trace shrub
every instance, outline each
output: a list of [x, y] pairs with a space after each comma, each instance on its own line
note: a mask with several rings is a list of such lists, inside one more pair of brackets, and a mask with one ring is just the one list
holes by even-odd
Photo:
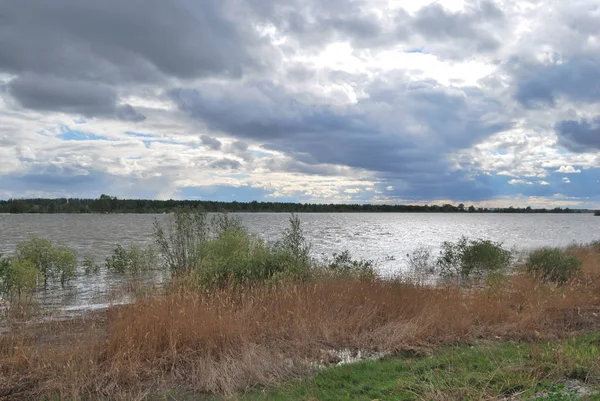
[[419, 247], [409, 254], [407, 254], [408, 264], [410, 270], [412, 274], [417, 276], [426, 275], [431, 275], [435, 273], [436, 269], [435, 263], [432, 258], [431, 249], [424, 247]]
[[119, 244], [117, 244], [111, 256], [107, 257], [105, 262], [105, 266], [108, 271], [120, 273], [127, 273], [125, 272], [136, 273], [151, 270], [157, 266], [157, 257], [152, 247], [149, 247], [144, 250], [136, 246], [133, 246], [128, 249], [124, 248]]
[[296, 262], [301, 265], [308, 265], [310, 262], [310, 245], [306, 240], [303, 233], [300, 220], [298, 216], [292, 214], [289, 220], [290, 225], [284, 232], [282, 240], [277, 244], [283, 251], [288, 253], [293, 256]]
[[100, 265], [96, 263], [95, 259], [94, 258], [90, 256], [86, 256], [83, 261], [82, 263], [83, 269], [84, 267], [84, 272], [86, 275], [90, 275], [99, 273], [100, 269]]
[[63, 286], [76, 275], [77, 259], [76, 251], [66, 245], [62, 244], [53, 245], [50, 240], [31, 235], [28, 239], [17, 244], [16, 259], [20, 261], [26, 261], [39, 271], [39, 276], [44, 282], [45, 288], [49, 280], [58, 278]]
[[352, 258], [348, 249], [339, 254], [334, 252], [333, 259], [328, 261], [325, 266], [328, 273], [332, 273], [336, 275], [355, 276], [364, 279], [374, 278], [376, 275], [373, 261], [361, 259], [357, 260]]
[[199, 243], [194, 251], [195, 257], [194, 268], [188, 272], [189, 276], [187, 280], [179, 280], [194, 285], [223, 287], [227, 285], [235, 285], [282, 280], [302, 280], [308, 278], [313, 273], [309, 253], [310, 248], [305, 239], [301, 228], [299, 219], [294, 215], [290, 220], [290, 228], [286, 230], [281, 241], [269, 243], [262, 240], [249, 233], [238, 218], [223, 214], [213, 217], [209, 231], [203, 241]]
[[287, 230], [282, 241], [272, 244], [257, 238], [248, 232], [241, 224], [239, 219], [224, 215], [218, 215], [213, 220], [213, 232], [210, 239], [201, 244], [198, 251], [199, 259], [199, 268], [195, 271], [195, 275], [201, 285], [208, 286], [223, 286], [227, 284], [235, 285], [286, 279], [304, 279], [311, 275], [308, 250], [299, 222], [296, 217], [291, 219], [291, 228]]
[[566, 283], [581, 272], [582, 261], [574, 255], [570, 255], [558, 248], [543, 248], [534, 251], [528, 255], [525, 265], [525, 270], [529, 273], [540, 275], [544, 280], [560, 284]]
[[511, 252], [503, 248], [501, 243], [481, 239], [473, 240], [462, 237], [457, 243], [445, 242], [442, 245], [442, 249], [436, 263], [441, 276], [448, 277], [468, 278], [474, 276], [482, 276], [493, 272], [497, 272], [508, 268], [512, 257]]
[[207, 239], [209, 235], [209, 228], [206, 213], [198, 209], [184, 208], [180, 208], [175, 211], [165, 229], [157, 220], [154, 224], [154, 239], [163, 261], [163, 265], [175, 273], [189, 271], [193, 270], [198, 267], [199, 261], [199, 251], [200, 247]]
[[40, 274], [31, 261], [12, 258], [5, 258], [0, 255], [0, 295], [6, 300], [11, 301], [16, 298], [20, 301], [23, 293], [31, 293], [36, 289], [38, 278]]

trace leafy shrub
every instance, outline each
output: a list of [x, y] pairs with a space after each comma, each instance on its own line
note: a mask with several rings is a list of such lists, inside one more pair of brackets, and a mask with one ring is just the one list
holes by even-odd
[[360, 278], [374, 278], [376, 275], [373, 261], [361, 259], [357, 260], [352, 258], [349, 251], [347, 249], [341, 253], [333, 253], [333, 259], [326, 263], [326, 271], [337, 275], [352, 276], [356, 276]]
[[298, 280], [308, 278], [312, 273], [309, 252], [310, 247], [304, 238], [299, 219], [295, 216], [290, 217], [290, 227], [285, 231], [282, 239], [274, 243], [268, 243], [250, 234], [242, 224], [239, 218], [224, 214], [219, 214], [212, 219], [206, 234], [193, 250], [194, 256], [194, 267], [187, 271], [192, 283], [203, 286], [223, 286], [231, 284], [235, 285], [286, 279]]
[[150, 270], [156, 267], [157, 263], [157, 257], [152, 247], [149, 247], [144, 250], [138, 247], [133, 246], [128, 249], [124, 248], [119, 244], [117, 244], [111, 256], [107, 257], [105, 262], [105, 266], [108, 271], [120, 273], [124, 273], [128, 272], [133, 273], [137, 273]]
[[240, 232], [238, 233], [246, 232], [246, 230], [242, 223], [240, 217], [232, 216], [226, 213], [220, 213], [212, 217], [211, 224], [211, 231], [212, 235], [218, 237], [225, 233]]
[[290, 229], [286, 230], [284, 237], [281, 241], [271, 244], [257, 238], [248, 232], [241, 224], [239, 219], [225, 215], [218, 215], [213, 220], [213, 230], [209, 239], [200, 245], [198, 252], [199, 258], [199, 268], [194, 272], [201, 285], [216, 286], [222, 286], [229, 283], [235, 285], [284, 279], [301, 279], [306, 278], [311, 274], [308, 251], [309, 247], [306, 243], [298, 218], [294, 216], [290, 219]]
[[2, 298], [11, 301], [16, 298], [20, 301], [23, 293], [31, 293], [36, 289], [38, 280], [40, 273], [35, 267], [31, 261], [12, 258], [7, 258], [0, 256], [0, 294]]
[[310, 245], [306, 240], [303, 233], [300, 220], [298, 216], [292, 214], [289, 220], [290, 225], [284, 232], [283, 238], [277, 245], [283, 251], [293, 256], [296, 262], [301, 265], [308, 265], [310, 262]]
[[95, 274], [99, 273], [100, 269], [100, 265], [96, 263], [95, 259], [94, 258], [90, 256], [86, 256], [83, 261], [82, 265], [84, 269], [84, 273], [87, 275]]
[[496, 272], [506, 269], [509, 265], [512, 257], [511, 252], [503, 248], [501, 243], [480, 239], [472, 240], [462, 237], [457, 243], [445, 242], [442, 245], [442, 249], [436, 263], [438, 269], [441, 276], [465, 278], [475, 276], [482, 276], [489, 273]]
[[39, 271], [39, 276], [44, 282], [45, 288], [49, 280], [58, 278], [63, 286], [76, 275], [77, 259], [77, 255], [75, 250], [63, 244], [53, 245], [50, 240], [31, 235], [28, 239], [17, 244], [16, 260], [30, 262], [32, 266]]
[[436, 267], [431, 254], [431, 249], [426, 247], [419, 247], [409, 254], [407, 254], [408, 264], [409, 268], [413, 274], [418, 275], [430, 275], [435, 273]]
[[540, 275], [544, 280], [560, 284], [566, 283], [581, 272], [582, 261], [574, 255], [570, 255], [558, 248], [543, 248], [534, 251], [528, 255], [525, 265], [525, 270], [529, 273]]
[[172, 217], [165, 228], [155, 220], [154, 227], [154, 239], [163, 261], [163, 265], [172, 271], [173, 273], [188, 272], [197, 268], [199, 263], [200, 257], [199, 253], [200, 247], [207, 239], [209, 235], [209, 227], [206, 213], [198, 209], [184, 208], [177, 208]]

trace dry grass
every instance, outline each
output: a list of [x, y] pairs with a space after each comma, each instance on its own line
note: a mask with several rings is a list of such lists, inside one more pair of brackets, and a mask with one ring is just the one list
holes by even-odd
[[327, 280], [311, 283], [281, 285], [272, 288], [254, 287], [221, 290], [202, 293], [172, 290], [166, 295], [144, 298], [131, 305], [112, 308], [102, 315], [74, 322], [56, 323], [39, 330], [16, 331], [0, 336], [0, 398], [20, 399], [51, 395], [79, 398], [140, 398], [179, 386], [191, 391], [230, 394], [273, 384], [311, 371], [310, 361], [322, 361], [327, 350], [348, 348], [376, 352], [423, 352], [440, 345], [474, 341], [481, 338], [526, 339], [554, 338], [598, 328], [600, 324], [600, 249], [575, 248], [570, 250], [584, 260], [584, 277], [561, 288], [524, 275], [514, 275], [494, 285], [468, 291], [453, 286], [433, 288], [389, 281]]

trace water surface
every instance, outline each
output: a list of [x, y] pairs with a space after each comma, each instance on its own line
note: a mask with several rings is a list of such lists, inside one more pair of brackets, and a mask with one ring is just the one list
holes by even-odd
[[[482, 238], [502, 242], [508, 247], [524, 250], [545, 246], [564, 246], [574, 243], [583, 243], [600, 239], [598, 225], [600, 218], [589, 214], [431, 214], [427, 213], [369, 214], [347, 213], [299, 213], [305, 234], [312, 245], [312, 254], [317, 257], [348, 249], [354, 257], [374, 260], [378, 269], [385, 274], [401, 273], [406, 267], [406, 255], [418, 247], [429, 247], [436, 253], [442, 241], [455, 241], [464, 235], [470, 238]], [[0, 215], [0, 253], [8, 254], [14, 251], [15, 245], [32, 234], [64, 242], [76, 249], [81, 259], [85, 256], [94, 256], [100, 263], [109, 255], [117, 242], [125, 246], [149, 244], [152, 240], [152, 225], [155, 220], [164, 221], [170, 216], [141, 214], [107, 215], [42, 214], [12, 215]], [[111, 299], [123, 300], [110, 294], [127, 283], [123, 278], [102, 272], [99, 276], [89, 278], [80, 273], [68, 289], [52, 288], [40, 295], [40, 299], [48, 308], [71, 312], [87, 308], [99, 308], [106, 305]], [[276, 240], [288, 225], [289, 215], [273, 213], [236, 213], [251, 232], [265, 239]], [[161, 276], [146, 276], [146, 281], [161, 281]]]

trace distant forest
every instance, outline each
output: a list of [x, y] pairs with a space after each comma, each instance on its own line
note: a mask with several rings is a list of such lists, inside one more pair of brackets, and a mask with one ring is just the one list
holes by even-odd
[[593, 210], [561, 208], [547, 209], [517, 208], [513, 207], [503, 208], [478, 208], [471, 206], [446, 204], [441, 206], [437, 205], [396, 205], [374, 204], [325, 204], [266, 202], [228, 202], [185, 200], [161, 200], [119, 199], [112, 196], [102, 195], [96, 199], [59, 198], [55, 199], [20, 199], [0, 200], [0, 213], [169, 213], [180, 207], [200, 208], [208, 212], [279, 212], [288, 213], [295, 212], [300, 213], [304, 212], [341, 213], [351, 212], [394, 213], [419, 212], [454, 213], [589, 213]]

